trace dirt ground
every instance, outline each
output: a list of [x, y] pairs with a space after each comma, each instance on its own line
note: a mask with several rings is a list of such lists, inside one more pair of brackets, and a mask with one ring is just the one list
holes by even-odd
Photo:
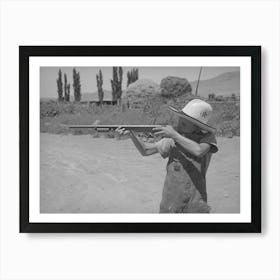
[[[158, 154], [143, 158], [134, 147], [130, 139], [122, 140], [99, 138], [94, 138], [89, 135], [60, 135], [41, 133], [40, 160], [40, 213], [158, 213], [165, 175], [165, 168], [167, 161], [162, 159]], [[208, 201], [213, 213], [238, 213], [240, 208], [240, 160], [239, 137], [232, 138], [218, 138], [219, 153], [213, 155], [207, 175], [207, 183]]]

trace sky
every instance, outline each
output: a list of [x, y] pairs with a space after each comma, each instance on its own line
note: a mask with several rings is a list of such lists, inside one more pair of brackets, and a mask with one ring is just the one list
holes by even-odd
[[[126, 73], [134, 67], [139, 69], [139, 79], [150, 79], [159, 84], [164, 77], [171, 76], [175, 76], [185, 78], [190, 81], [198, 80], [199, 71], [200, 67], [140, 67], [134, 66], [132, 67], [123, 67], [123, 87], [125, 90], [127, 82]], [[40, 67], [40, 98], [52, 98], [57, 97], [57, 87], [56, 80], [58, 77], [58, 70], [61, 69], [63, 76], [66, 72], [68, 83], [70, 82], [71, 86], [70, 95], [73, 95], [73, 86], [72, 88], [73, 80], [72, 76], [73, 74], [73, 67]], [[100, 68], [103, 74], [103, 90], [111, 90], [111, 86], [110, 81], [112, 77], [112, 67], [75, 67], [78, 72], [80, 72], [81, 86], [81, 93], [92, 93], [97, 91], [96, 80], [96, 75]], [[235, 71], [239, 71], [239, 67], [203, 67], [201, 75], [201, 80], [213, 78], [223, 73]]]

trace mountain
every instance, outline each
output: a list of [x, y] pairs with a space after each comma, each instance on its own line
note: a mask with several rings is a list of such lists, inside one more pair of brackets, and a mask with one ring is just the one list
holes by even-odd
[[[208, 97], [208, 94], [214, 93], [217, 97], [219, 95], [228, 96], [235, 92], [236, 95], [240, 95], [240, 73], [239, 71], [235, 71], [233, 72], [227, 72], [210, 79], [204, 80], [200, 80], [198, 88], [198, 95], [204, 97]], [[197, 86], [197, 81], [190, 82], [191, 86], [192, 86], [193, 94], [195, 94], [196, 84]]]

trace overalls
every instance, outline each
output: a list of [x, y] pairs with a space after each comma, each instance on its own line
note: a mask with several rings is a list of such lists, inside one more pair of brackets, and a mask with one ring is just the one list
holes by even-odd
[[[174, 147], [170, 147], [169, 158], [166, 169], [167, 169], [167, 174], [165, 180], [161, 203], [160, 204], [160, 213], [210, 213], [210, 208], [207, 203], [206, 182], [206, 171], [210, 160], [211, 154], [210, 152], [200, 158], [194, 156], [184, 150], [181, 146], [176, 143]], [[186, 136], [190, 139], [199, 143], [203, 135], [199, 134], [191, 135]]]

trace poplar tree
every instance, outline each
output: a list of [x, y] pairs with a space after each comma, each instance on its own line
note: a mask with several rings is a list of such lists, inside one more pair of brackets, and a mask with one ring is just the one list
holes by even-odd
[[98, 91], [98, 93], [99, 101], [102, 106], [104, 96], [104, 92], [102, 87], [103, 85], [103, 75], [101, 70], [100, 69], [98, 74], [96, 74], [97, 87]]
[[111, 81], [112, 93], [112, 100], [115, 101], [120, 101], [122, 93], [122, 85], [123, 75], [123, 71], [122, 67], [113, 67], [113, 77]]
[[138, 69], [134, 68], [132, 70], [127, 72], [127, 86], [128, 86], [132, 83], [138, 80], [139, 76], [138, 75]]
[[63, 95], [63, 89], [62, 74], [61, 69], [59, 69], [58, 74], [58, 79], [56, 80], [57, 84], [57, 85], [58, 101], [62, 101], [64, 100]]
[[78, 102], [81, 100], [81, 87], [80, 78], [80, 74], [74, 67], [73, 70], [73, 85], [74, 95], [74, 99], [77, 103]]
[[70, 84], [67, 83], [67, 76], [65, 72], [64, 74], [64, 100], [68, 102], [70, 101]]

